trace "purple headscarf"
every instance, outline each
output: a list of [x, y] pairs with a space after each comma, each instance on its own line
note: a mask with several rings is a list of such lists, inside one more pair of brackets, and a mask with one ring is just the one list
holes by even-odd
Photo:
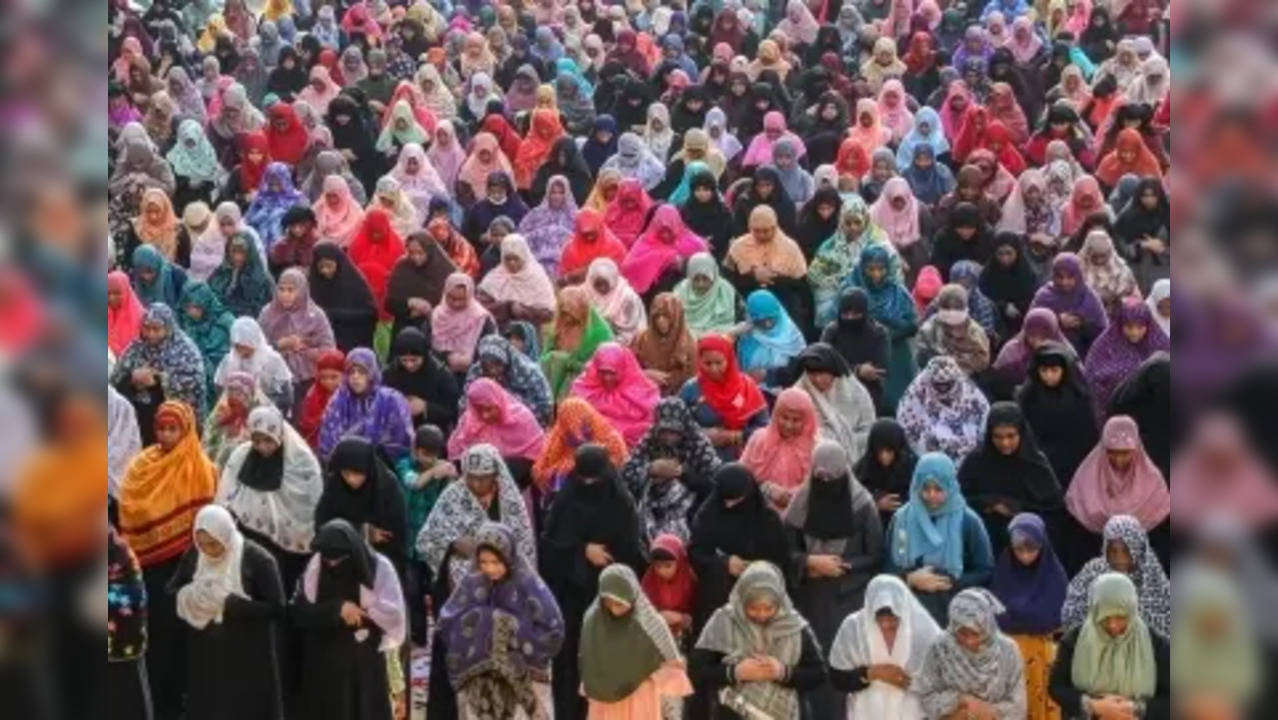
[[[560, 648], [564, 635], [564, 623], [556, 601], [549, 589], [517, 550], [514, 533], [502, 523], [486, 522], [475, 533], [476, 548], [492, 550], [505, 562], [508, 573], [496, 583], [475, 568], [464, 578], [441, 610], [438, 626], [448, 648], [447, 669], [453, 687], [460, 688], [477, 676], [492, 673], [507, 681], [507, 687], [527, 687], [528, 672], [534, 668], [546, 668]], [[500, 698], [505, 701], [523, 704], [521, 698]]]
[[[345, 363], [347, 378], [333, 395], [324, 413], [321, 425], [318, 449], [322, 458], [326, 460], [340, 441], [349, 436], [363, 437], [385, 453], [393, 463], [408, 454], [412, 445], [412, 431], [411, 416], [406, 400], [398, 391], [382, 386], [380, 366], [373, 351], [367, 348], [355, 348], [347, 355]], [[349, 373], [356, 366], [368, 374], [368, 386], [362, 395], [355, 395], [349, 386]]]
[[[281, 162], [271, 162], [264, 172], [257, 189], [257, 194], [244, 216], [244, 222], [257, 232], [263, 244], [263, 250], [269, 253], [274, 244], [283, 236], [282, 218], [289, 209], [297, 205], [310, 206], [307, 198], [295, 188], [289, 166]], [[272, 190], [272, 186], [278, 186], [279, 190]]]
[[[1085, 360], [1085, 376], [1091, 389], [1095, 405], [1102, 418], [1106, 406], [1119, 385], [1143, 363], [1153, 353], [1161, 350], [1170, 352], [1170, 340], [1154, 318], [1147, 304], [1134, 298], [1126, 298], [1116, 311], [1114, 320], [1093, 344]], [[1148, 329], [1139, 343], [1131, 343], [1125, 334], [1123, 327], [1128, 324], [1142, 324]]]
[[[578, 210], [567, 178], [561, 174], [549, 179], [545, 196], [540, 204], [525, 215], [519, 225], [519, 232], [526, 240], [534, 258], [544, 267], [552, 278], [557, 276], [558, 266], [563, 247], [573, 236], [575, 229], [575, 220]], [[556, 210], [550, 206], [550, 188], [560, 186], [564, 194], [564, 205]]]
[[[994, 369], [1009, 380], [1018, 384], [1025, 380], [1036, 347], [1044, 341], [1054, 341], [1069, 348], [1069, 342], [1062, 333], [1057, 316], [1052, 310], [1044, 307], [1037, 307], [1029, 311], [1026, 315], [1020, 332], [1007, 342], [1000, 351], [994, 364]], [[1033, 345], [1027, 340], [1031, 338], [1035, 341]]]
[[[1082, 319], [1084, 327], [1102, 330], [1109, 324], [1099, 296], [1086, 283], [1082, 273], [1082, 265], [1078, 256], [1072, 253], [1061, 253], [1053, 259], [1051, 270], [1052, 275], [1065, 274], [1074, 278], [1074, 288], [1067, 293], [1059, 290], [1052, 279], [1037, 291], [1031, 304], [1033, 308], [1043, 307], [1048, 308], [1058, 315], [1066, 313], [1077, 315]], [[1063, 329], [1063, 333], [1077, 353], [1084, 338], [1080, 328], [1074, 329]]]
[[998, 558], [991, 587], [992, 591], [1006, 607], [1006, 612], [998, 616], [999, 627], [1006, 633], [1038, 635], [1053, 632], [1061, 626], [1061, 611], [1066, 595], [1069, 579], [1050, 542], [1043, 519], [1034, 513], [1021, 513], [1012, 518], [1009, 527], [1012, 543], [1031, 542], [1040, 548], [1039, 558], [1031, 568], [1022, 564], [1014, 557], [1012, 546], [1008, 546]]

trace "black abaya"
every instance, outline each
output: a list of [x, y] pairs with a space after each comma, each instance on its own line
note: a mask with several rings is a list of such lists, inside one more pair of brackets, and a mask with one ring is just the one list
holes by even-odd
[[[339, 247], [331, 243], [318, 243], [314, 249], [314, 256], [308, 278], [311, 297], [324, 311], [332, 328], [336, 347], [344, 352], [360, 347], [372, 347], [375, 328], [378, 320], [378, 312], [372, 292], [363, 276]], [[321, 260], [328, 260], [337, 264], [337, 271], [333, 278], [326, 278], [317, 269]]]

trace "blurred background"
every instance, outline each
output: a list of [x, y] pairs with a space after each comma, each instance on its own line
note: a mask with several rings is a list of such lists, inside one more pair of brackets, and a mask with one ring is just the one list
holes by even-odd
[[[104, 2], [18, 2], [5, 3], [0, 30], [0, 325], [0, 717], [30, 719], [110, 716], [97, 699], [105, 634], [105, 436], [106, 66], [107, 14]], [[1175, 449], [1172, 478], [1177, 558], [1172, 570], [1176, 601], [1173, 668], [1179, 716], [1207, 720], [1260, 716], [1273, 707], [1278, 669], [1278, 616], [1268, 604], [1278, 598], [1278, 579], [1273, 570], [1278, 543], [1278, 193], [1278, 3], [1253, 0], [1175, 0], [1169, 11], [1173, 91], [1174, 326], [1174, 370], [1163, 386], [1149, 389], [1167, 395], [1167, 434]]]

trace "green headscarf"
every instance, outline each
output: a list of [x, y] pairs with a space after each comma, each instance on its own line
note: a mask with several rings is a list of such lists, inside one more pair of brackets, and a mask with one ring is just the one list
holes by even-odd
[[[1080, 630], [1072, 664], [1071, 676], [1074, 687], [1092, 696], [1116, 695], [1135, 700], [1148, 699], [1155, 694], [1157, 669], [1149, 629], [1139, 612], [1137, 590], [1131, 579], [1125, 574], [1110, 572], [1097, 577], [1090, 590], [1088, 615]], [[1126, 616], [1129, 626], [1121, 636], [1114, 638], [1102, 626], [1103, 621], [1115, 616]]]
[[[737, 324], [738, 293], [734, 286], [720, 277], [719, 268], [712, 255], [702, 251], [690, 257], [687, 264], [685, 278], [676, 285], [674, 292], [684, 306], [686, 323], [691, 333], [696, 337], [710, 333], [726, 332]], [[699, 275], [712, 278], [712, 286], [704, 295], [697, 295], [692, 286], [692, 278]]]
[[[817, 311], [817, 323], [819, 328], [834, 319], [841, 287], [845, 278], [855, 269], [864, 248], [871, 246], [882, 246], [890, 251], [889, 273], [894, 280], [904, 283], [904, 277], [898, 257], [885, 231], [873, 222], [868, 206], [859, 194], [845, 192], [841, 197], [838, 230], [819, 246], [809, 267], [808, 281], [813, 290]], [[859, 220], [863, 231], [856, 237], [850, 237], [845, 228], [853, 219]]]
[[594, 308], [590, 307], [587, 323], [578, 346], [574, 351], [555, 349], [555, 340], [553, 332], [549, 335], [545, 346], [549, 349], [541, 356], [541, 364], [550, 384], [556, 403], [566, 397], [573, 382], [601, 344], [613, 340], [613, 333], [607, 322]]
[[[390, 118], [381, 132], [375, 146], [377, 151], [384, 153], [394, 148], [397, 143], [401, 147], [410, 143], [424, 144], [428, 143], [430, 139], [417, 120], [407, 100], [399, 99], [392, 108]], [[407, 128], [401, 129], [396, 126], [401, 120], [407, 124]]]
[[[218, 396], [213, 381], [217, 367], [230, 348], [230, 327], [235, 317], [226, 310], [221, 301], [209, 286], [204, 281], [192, 281], [184, 285], [178, 307], [174, 309], [178, 317], [179, 326], [198, 347], [203, 358], [208, 383], [209, 397]], [[200, 307], [204, 312], [198, 321], [191, 319], [185, 309], [192, 305]]]
[[1178, 695], [1189, 697], [1201, 693], [1228, 700], [1243, 708], [1255, 698], [1261, 683], [1261, 656], [1253, 619], [1236, 581], [1218, 570], [1204, 566], [1189, 568], [1178, 573], [1177, 603], [1172, 633], [1176, 640], [1171, 649], [1172, 684]]
[[[588, 698], [607, 703], [618, 702], [628, 697], [666, 661], [679, 658], [677, 647], [665, 621], [643, 593], [636, 575], [627, 565], [613, 564], [603, 570], [599, 579], [599, 596], [587, 611], [583, 623], [579, 648], [579, 663], [584, 691]], [[630, 605], [630, 611], [618, 618], [601, 603], [603, 596]]]

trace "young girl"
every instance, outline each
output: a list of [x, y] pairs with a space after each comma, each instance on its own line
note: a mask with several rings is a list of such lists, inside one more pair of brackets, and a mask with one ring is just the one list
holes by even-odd
[[654, 538], [651, 545], [651, 562], [642, 579], [642, 588], [648, 599], [661, 615], [678, 643], [683, 647], [691, 629], [697, 582], [696, 576], [691, 566], [683, 540], [672, 534], [664, 533]]

